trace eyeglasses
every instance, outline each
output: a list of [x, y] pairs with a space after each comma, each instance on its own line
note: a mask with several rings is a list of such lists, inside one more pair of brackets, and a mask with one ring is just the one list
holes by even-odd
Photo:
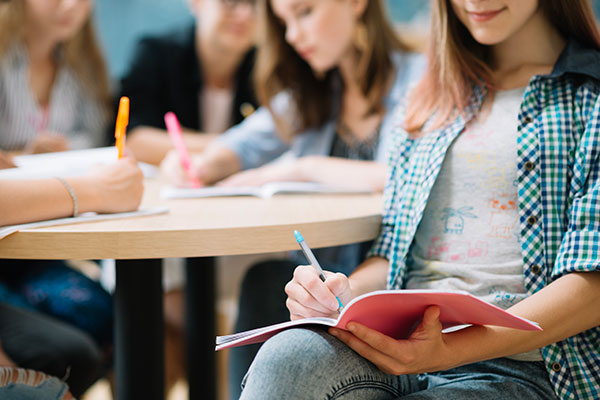
[[233, 9], [238, 6], [242, 5], [246, 5], [252, 7], [250, 8], [255, 8], [256, 4], [256, 0], [220, 0], [221, 3], [225, 6], [230, 9]]

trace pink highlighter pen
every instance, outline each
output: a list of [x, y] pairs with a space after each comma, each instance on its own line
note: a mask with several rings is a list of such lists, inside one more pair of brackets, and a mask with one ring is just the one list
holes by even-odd
[[165, 122], [167, 129], [169, 135], [179, 156], [182, 165], [193, 187], [197, 188], [202, 186], [197, 178], [193, 174], [191, 170], [191, 164], [189, 154], [184, 142], [179, 122], [176, 116], [173, 112], [167, 112], [164, 117]]

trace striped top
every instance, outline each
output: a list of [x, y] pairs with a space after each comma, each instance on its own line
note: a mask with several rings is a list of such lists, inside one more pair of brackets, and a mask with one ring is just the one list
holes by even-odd
[[[516, 158], [520, 241], [523, 264], [523, 280], [527, 292], [532, 295], [563, 275], [574, 272], [600, 272], [600, 138], [600, 70], [596, 67], [600, 62], [600, 52], [570, 40], [550, 75], [533, 77], [526, 89], [519, 113]], [[405, 288], [409, 266], [407, 258], [431, 191], [449, 147], [465, 128], [468, 122], [478, 114], [486, 97], [485, 89], [476, 87], [465, 114], [443, 128], [435, 130], [418, 139], [411, 139], [401, 127], [403, 108], [398, 113], [396, 142], [390, 153], [389, 174], [384, 193], [384, 208], [381, 232], [369, 254], [389, 259], [388, 288]], [[558, 397], [563, 400], [600, 399], [600, 327], [596, 327], [545, 347], [541, 350], [551, 382]]]
[[[22, 150], [42, 131], [66, 134], [71, 148], [76, 149], [93, 147], [102, 145], [105, 139], [106, 119], [100, 102], [90, 97], [72, 70], [68, 67], [63, 65], [59, 67], [51, 93], [48, 107], [43, 108], [39, 105], [31, 88], [28, 77], [29, 63], [27, 52], [23, 46], [17, 44], [11, 47], [0, 61], [0, 150]], [[60, 54], [56, 55], [60, 62]]]

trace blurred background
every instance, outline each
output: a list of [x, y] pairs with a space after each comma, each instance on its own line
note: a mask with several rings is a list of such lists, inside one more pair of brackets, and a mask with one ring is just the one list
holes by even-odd
[[[129, 62], [132, 50], [137, 40], [143, 35], [163, 32], [192, 19], [187, 4], [186, 0], [103, 0], [96, 2], [95, 16], [97, 29], [108, 61], [111, 77], [116, 80], [123, 75]], [[418, 37], [427, 33], [428, 28], [429, 0], [386, 0], [390, 14], [402, 31]], [[593, 0], [596, 15], [600, 17], [600, 0]]]

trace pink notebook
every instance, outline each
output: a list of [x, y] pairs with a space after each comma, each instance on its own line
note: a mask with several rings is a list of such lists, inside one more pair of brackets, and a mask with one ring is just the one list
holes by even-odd
[[485, 302], [465, 292], [446, 292], [426, 290], [386, 290], [373, 292], [357, 297], [347, 304], [337, 319], [318, 317], [286, 322], [226, 336], [218, 336], [216, 340], [216, 350], [232, 347], [263, 342], [280, 331], [294, 327], [309, 325], [333, 326], [344, 329], [349, 321], [356, 321], [396, 339], [407, 338], [418, 325], [426, 308], [436, 304], [441, 310], [440, 318], [444, 329], [466, 325], [494, 325], [529, 331], [542, 330], [536, 323], [514, 315], [495, 306]]

